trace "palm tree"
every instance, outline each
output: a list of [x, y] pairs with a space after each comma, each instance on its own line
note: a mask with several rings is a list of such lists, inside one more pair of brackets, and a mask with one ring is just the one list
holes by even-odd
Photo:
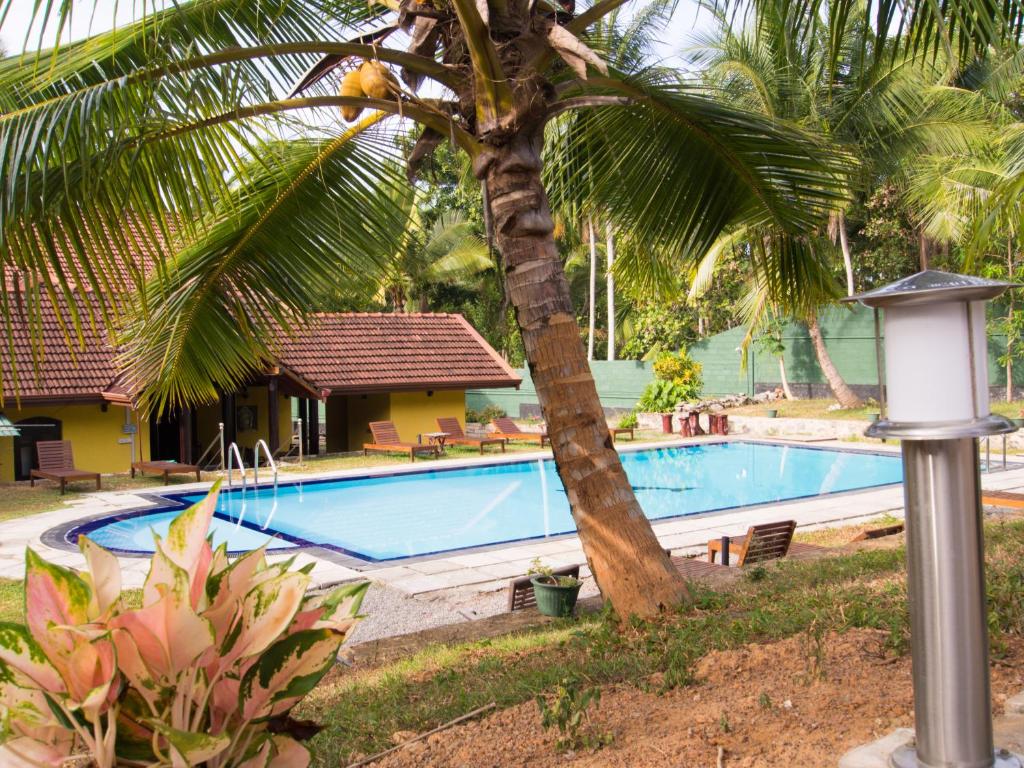
[[[968, 119], [951, 119], [951, 102], [963, 106], [957, 89], [941, 86], [943, 71], [928, 57], [879, 56], [863, 14], [848, 14], [849, 6], [842, 2], [822, 3], [816, 24], [792, 12], [786, 0], [769, 0], [757, 4], [744, 29], [734, 30], [724, 13], [719, 13], [717, 29], [699, 39], [691, 52], [692, 60], [703, 68], [710, 88], [722, 99], [740, 103], [769, 116], [786, 119], [820, 135], [822, 140], [855, 161], [844, 180], [847, 198], [830, 212], [827, 226], [789, 238], [773, 224], [727, 231], [694, 272], [694, 295], [710, 282], [718, 258], [727, 249], [745, 242], [752, 261], [762, 263], [765, 275], [752, 290], [759, 297], [748, 302], [750, 312], [761, 312], [779, 303], [765, 300], [764, 291], [779, 295], [770, 285], [781, 275], [785, 261], [795, 259], [808, 271], [803, 280], [805, 304], [793, 313], [805, 320], [819, 366], [840, 405], [850, 408], [861, 407], [861, 400], [844, 381], [827, 350], [817, 317], [819, 307], [832, 301], [841, 289], [827, 278], [836, 243], [843, 261], [847, 296], [856, 291], [844, 209], [848, 200], [866, 191], [878, 176], [895, 167], [894, 158], [915, 156], [935, 148], [966, 147], [972, 129]], [[761, 319], [755, 314], [748, 315], [753, 328]], [[820, 291], [811, 299], [811, 287]]]
[[[133, 375], [148, 386], [145, 404], [154, 408], [213, 399], [269, 360], [268, 329], [300, 325], [311, 300], [340, 280], [380, 266], [400, 240], [404, 219], [393, 200], [395, 143], [387, 135], [389, 116], [416, 122], [422, 131], [406, 161], [411, 176], [434, 147], [447, 140], [470, 157], [549, 431], [557, 464], [592, 572], [619, 615], [650, 616], [685, 599], [685, 589], [640, 508], [613, 448], [573, 313], [542, 176], [544, 160], [557, 150], [571, 183], [573, 162], [586, 157], [587, 193], [653, 251], [685, 257], [706, 251], [725, 227], [768, 221], [786, 233], [815, 229], [840, 198], [834, 165], [802, 131], [779, 120], [708, 100], [679, 79], [617, 59], [587, 32], [625, 0], [600, 0], [577, 15], [573, 2], [380, 0], [292, 0], [270, 6], [255, 0], [189, 0], [146, 13], [136, 24], [0, 64], [1, 264], [26, 274], [28, 294], [64, 294], [73, 302], [80, 288], [98, 290], [98, 321], [127, 334]], [[926, 43], [959, 41], [945, 22], [968, 19], [968, 42], [1000, 34], [981, 0], [959, 0], [945, 19], [920, 0]], [[153, 269], [121, 270], [116, 258], [141, 237], [157, 249]], [[72, 1], [36, 4], [39, 13], [66, 21]], [[567, 145], [557, 117], [575, 113], [586, 116]], [[339, 108], [360, 121], [345, 129], [327, 121], [326, 111]], [[91, 318], [83, 301], [68, 320], [68, 335]], [[408, 32], [408, 49], [389, 46], [399, 29]], [[2, 291], [3, 317], [11, 317], [7, 291]], [[967, 2], [979, 12], [960, 15]]]
[[484, 274], [494, 269], [495, 265], [486, 243], [475, 233], [473, 224], [456, 210], [440, 215], [429, 228], [425, 228], [418, 208], [413, 205], [404, 241], [394, 256], [379, 287], [379, 294], [385, 297], [395, 311], [430, 311], [430, 289], [442, 285], [454, 285], [468, 287], [478, 283]]

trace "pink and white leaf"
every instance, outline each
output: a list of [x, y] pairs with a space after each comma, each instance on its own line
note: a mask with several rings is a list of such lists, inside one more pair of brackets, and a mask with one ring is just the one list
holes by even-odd
[[312, 690], [329, 668], [335, 663], [337, 652], [343, 637], [330, 629], [303, 631], [284, 637], [267, 649], [242, 679], [238, 703], [244, 721], [261, 720], [287, 711]]
[[86, 560], [88, 572], [85, 576], [92, 589], [92, 599], [90, 603], [90, 619], [94, 620], [115, 606], [121, 594], [121, 569], [117, 557], [111, 552], [84, 536], [80, 536], [78, 541], [80, 549]]

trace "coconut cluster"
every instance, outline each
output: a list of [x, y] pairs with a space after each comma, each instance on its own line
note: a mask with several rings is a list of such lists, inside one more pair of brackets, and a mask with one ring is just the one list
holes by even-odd
[[[400, 88], [397, 80], [391, 72], [382, 64], [378, 61], [366, 61], [359, 68], [349, 72], [343, 77], [338, 94], [343, 97], [366, 97], [378, 99], [386, 99], [398, 93]], [[356, 120], [364, 108], [355, 106], [341, 106], [341, 113], [344, 120], [350, 122]]]

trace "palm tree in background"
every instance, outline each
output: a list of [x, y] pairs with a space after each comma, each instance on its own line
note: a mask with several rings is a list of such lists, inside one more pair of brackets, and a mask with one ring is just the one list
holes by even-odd
[[869, 191], [878, 179], [898, 171], [902, 162], [929, 152], [958, 152], [969, 146], [983, 118], [959, 89], [944, 85], [946, 71], [939, 66], [942, 57], [885, 55], [885, 48], [874, 51], [869, 25], [862, 13], [850, 13], [846, 2], [825, 3], [818, 7], [820, 15], [812, 20], [795, 12], [786, 0], [759, 2], [741, 29], [734, 29], [725, 13], [718, 10], [718, 25], [710, 34], [699, 37], [689, 54], [718, 98], [797, 124], [851, 160], [843, 202], [830, 211], [826, 226], [792, 235], [771, 223], [729, 228], [694, 270], [690, 296], [696, 296], [711, 283], [718, 259], [728, 250], [741, 249], [751, 261], [765, 265], [752, 271], [751, 293], [743, 307], [751, 330], [748, 340], [779, 311], [778, 290], [771, 285], [792, 261], [806, 271], [803, 283], [807, 301], [796, 315], [805, 320], [820, 369], [839, 403], [848, 408], [861, 407], [861, 401], [844, 380], [829, 355], [818, 320], [818, 310], [842, 292], [829, 276], [833, 257], [843, 258], [847, 296], [856, 292], [844, 209], [850, 200]]
[[[685, 599], [685, 588], [641, 511], [611, 441], [573, 313], [542, 176], [546, 159], [560, 158], [559, 196], [567, 200], [575, 187], [614, 218], [656, 263], [683, 266], [707, 251], [725, 229], [760, 226], [786, 236], [819, 229], [846, 193], [841, 167], [800, 129], [772, 116], [716, 102], [679, 77], [620, 58], [589, 31], [625, 0], [600, 0], [586, 8], [543, 0], [387, 0], [369, 5], [363, 0], [190, 0], [154, 12], [147, 3], [139, 22], [92, 38], [0, 62], [1, 264], [24, 275], [27, 302], [61, 294], [73, 303], [85, 287], [97, 291], [97, 305], [79, 304], [66, 323], [72, 338], [95, 305], [99, 323], [125, 334], [133, 376], [146, 387], [144, 405], [156, 409], [211, 400], [269, 362], [271, 329], [301, 326], [313, 298], [379, 267], [397, 249], [406, 221], [394, 191], [407, 182], [394, 172], [396, 159], [404, 160], [411, 177], [434, 148], [447, 141], [469, 155], [549, 431], [556, 461], [592, 572], [619, 615], [650, 616]], [[982, 0], [959, 0], [938, 7], [921, 0], [902, 15], [919, 44], [972, 47], [1004, 32]], [[820, 288], [801, 268], [780, 260], [768, 288], [783, 302], [799, 304]], [[138, 232], [122, 226], [127, 216], [141, 223], [142, 239], [157, 250], [152, 270], [122, 270], [116, 254], [134, 252]], [[886, 40], [896, 5], [880, 0], [862, 11], [881, 18], [864, 36]], [[420, 135], [408, 157], [397, 158], [394, 133], [406, 120], [420, 125]], [[72, 0], [37, 4], [40, 15], [54, 9], [59, 26], [67, 20]], [[818, 18], [819, 3], [789, 5], [788, 12]], [[366, 65], [373, 70], [359, 80], [338, 91], [341, 78]], [[355, 122], [343, 127], [325, 116], [341, 106]], [[581, 114], [570, 136], [559, 116]], [[11, 304], [6, 289], [0, 294], [10, 333]], [[863, 7], [846, 0], [847, 13]]]

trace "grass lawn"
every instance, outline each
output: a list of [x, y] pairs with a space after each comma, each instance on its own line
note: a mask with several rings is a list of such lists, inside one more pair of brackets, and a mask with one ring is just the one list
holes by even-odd
[[[765, 416], [768, 409], [777, 409], [779, 418], [836, 419], [868, 420], [869, 414], [880, 412], [877, 403], [860, 409], [843, 409], [828, 411], [828, 407], [836, 405], [835, 399], [801, 399], [792, 401], [785, 400], [755, 405], [748, 405], [730, 409], [727, 413], [744, 416]], [[1018, 418], [1024, 406], [1024, 401], [1014, 401], [1009, 403], [1003, 402], [991, 402], [992, 412], [1011, 418]]]
[[743, 406], [727, 410], [729, 414], [745, 416], [766, 416], [769, 409], [777, 409], [779, 418], [834, 419], [846, 419], [867, 420], [869, 413], [878, 413], [878, 406], [874, 405], [859, 409], [844, 409], [829, 411], [828, 408], [836, 404], [834, 399], [802, 399], [793, 401], [785, 400], [761, 404]]
[[[300, 707], [297, 715], [314, 719], [327, 726], [311, 743], [318, 766], [345, 765], [356, 754], [371, 754], [391, 746], [391, 734], [401, 731], [422, 732], [495, 700], [500, 708], [528, 701], [569, 677], [588, 685], [620, 684], [648, 691], [690, 685], [696, 663], [708, 652], [805, 634], [819, 638], [825, 633], [862, 627], [884, 631], [889, 655], [907, 654], [908, 627], [902, 548], [867, 551], [813, 562], [782, 562], [778, 567], [754, 569], [729, 593], [697, 588], [691, 607], [657, 623], [634, 622], [620, 633], [613, 616], [599, 615], [552, 624], [535, 631], [463, 645], [429, 647], [412, 657], [374, 669], [341, 674], [317, 688]], [[992, 523], [987, 527], [990, 624], [993, 658], [999, 658], [1006, 634], [1024, 632], [1024, 603], [1019, 587], [1024, 570], [1024, 521]]]
[[7, 622], [21, 622], [24, 618], [24, 607], [22, 585], [22, 581], [0, 579], [0, 621]]

